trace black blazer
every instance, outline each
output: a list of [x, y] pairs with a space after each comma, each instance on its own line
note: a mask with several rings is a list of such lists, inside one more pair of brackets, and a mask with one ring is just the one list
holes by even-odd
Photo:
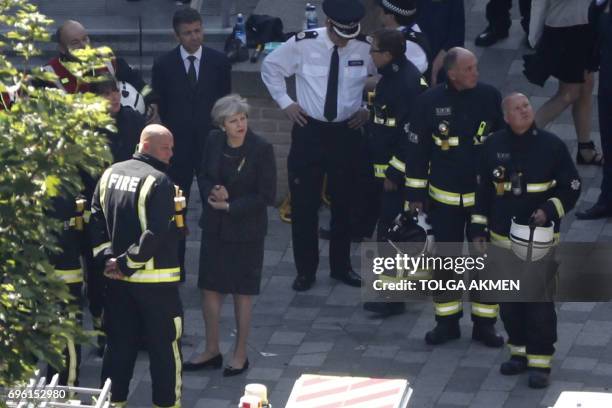
[[231, 85], [231, 64], [225, 55], [208, 47], [202, 47], [197, 87], [191, 87], [188, 81], [184, 63], [181, 57], [179, 46], [155, 60], [152, 71], [152, 82], [154, 94], [154, 101], [158, 103], [161, 121], [174, 135], [174, 155], [171, 166], [197, 168], [201, 159], [201, 152], [205, 139], [212, 127], [210, 113], [215, 102], [220, 98], [230, 93]]
[[200, 170], [197, 178], [203, 205], [203, 210], [200, 225], [206, 237], [213, 238], [220, 238], [224, 241], [241, 242], [255, 241], [261, 239], [266, 235], [268, 218], [266, 207], [274, 204], [276, 192], [276, 168], [274, 154], [272, 145], [249, 130], [245, 138], [244, 145], [245, 160], [242, 168], [235, 178], [225, 185], [229, 195], [230, 211], [216, 210], [209, 205], [207, 200], [213, 186], [222, 184], [220, 177], [221, 160], [226, 139], [226, 134], [218, 130], [214, 130], [209, 133], [205, 146]]

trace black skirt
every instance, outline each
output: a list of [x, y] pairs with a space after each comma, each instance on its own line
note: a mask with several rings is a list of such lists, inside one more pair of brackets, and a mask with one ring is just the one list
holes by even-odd
[[529, 81], [538, 85], [543, 86], [548, 77], [553, 76], [564, 83], [584, 83], [585, 71], [592, 72], [597, 71], [597, 65], [595, 53], [595, 32], [590, 24], [565, 27], [553, 27], [545, 26], [540, 40], [537, 45], [535, 54], [524, 55], [525, 66], [524, 73]]
[[263, 263], [264, 245], [264, 239], [251, 242], [225, 242], [216, 237], [203, 233], [200, 255], [198, 288], [225, 294], [258, 295], [260, 291], [261, 275]]

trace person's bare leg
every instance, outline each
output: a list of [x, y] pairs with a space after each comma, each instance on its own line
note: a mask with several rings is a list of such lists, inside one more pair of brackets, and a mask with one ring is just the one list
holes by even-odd
[[237, 331], [236, 342], [233, 356], [230, 365], [234, 368], [242, 368], [244, 365], [248, 356], [247, 353], [247, 343], [251, 320], [252, 304], [252, 296], [248, 295], [244, 295], [234, 294], [234, 303], [236, 323]]
[[[592, 96], [594, 85], [594, 74], [586, 72], [585, 75], [585, 80], [580, 89], [580, 94], [578, 99], [572, 106], [572, 114], [576, 131], [577, 137], [579, 143], [585, 143], [591, 141], [592, 115]], [[597, 154], [595, 150], [589, 149], [581, 149], [580, 153], [587, 162], [592, 160], [593, 156]]]
[[204, 352], [198, 355], [195, 360], [190, 361], [193, 363], [200, 363], [208, 360], [220, 354], [219, 343], [219, 326], [220, 314], [223, 301], [225, 295], [209, 290], [202, 290], [202, 309], [205, 326], [205, 330], [206, 346]]
[[565, 83], [560, 81], [557, 93], [539, 108], [535, 117], [536, 123], [539, 128], [544, 128], [561, 114], [564, 110], [578, 99], [580, 95], [580, 89], [582, 84], [570, 83]]

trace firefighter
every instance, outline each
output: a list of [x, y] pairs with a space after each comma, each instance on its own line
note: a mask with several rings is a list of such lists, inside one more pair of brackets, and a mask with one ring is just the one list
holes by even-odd
[[[476, 198], [476, 205], [471, 219], [474, 242], [484, 251], [484, 242], [490, 237], [491, 242], [503, 246], [508, 243], [512, 219], [523, 220], [530, 218], [540, 227], [552, 221], [555, 233], [559, 233], [560, 221], [574, 206], [580, 194], [581, 181], [565, 143], [554, 135], [535, 126], [533, 109], [527, 97], [519, 93], [513, 93], [503, 100], [504, 119], [509, 126], [488, 139], [483, 147], [480, 175]], [[503, 375], [515, 375], [529, 369], [528, 386], [534, 388], [545, 388], [549, 383], [549, 376], [557, 333], [557, 319], [554, 302], [515, 302], [501, 304], [501, 317], [508, 335], [508, 344], [511, 356], [509, 360], [501, 364], [500, 370]]]
[[[371, 107], [371, 118], [367, 140], [370, 159], [372, 163], [371, 171], [376, 181], [376, 191], [372, 191], [373, 199], [377, 205], [369, 210], [368, 218], [373, 218], [372, 228], [378, 220], [378, 241], [384, 241], [384, 235], [395, 217], [402, 211], [404, 202], [403, 195], [405, 178], [404, 151], [408, 144], [406, 131], [408, 120], [416, 99], [426, 88], [425, 82], [416, 66], [405, 57], [406, 42], [401, 32], [390, 29], [382, 29], [373, 33], [370, 54], [382, 77], [377, 84]], [[404, 309], [404, 303], [367, 302], [363, 305], [366, 310], [385, 315], [401, 313]]]
[[[86, 200], [80, 196], [76, 198], [65, 193], [61, 193], [53, 198], [52, 210], [48, 215], [62, 222], [61, 229], [56, 235], [59, 252], [49, 254], [49, 261], [53, 265], [55, 275], [67, 284], [71, 297], [68, 303], [72, 306], [76, 306], [80, 311], [82, 300], [83, 272], [80, 259], [81, 251], [81, 244], [84, 233], [84, 213], [86, 206]], [[66, 337], [64, 352], [64, 368], [59, 374], [59, 385], [78, 386], [78, 377], [81, 358], [81, 345], [75, 343], [73, 339]], [[81, 315], [70, 312], [68, 317], [81, 325]], [[47, 380], [51, 378], [57, 372], [50, 364], [47, 368]]]
[[142, 132], [138, 151], [131, 160], [114, 164], [104, 172], [96, 188], [92, 205], [92, 238], [96, 260], [105, 262], [104, 276], [108, 279], [104, 307], [104, 323], [108, 338], [102, 367], [102, 381], [109, 376], [112, 381], [112, 402], [118, 405], [125, 404], [138, 350], [139, 331], [143, 329], [149, 353], [154, 405], [160, 407], [180, 406], [182, 361], [180, 347], [182, 328], [182, 307], [178, 291], [180, 272], [178, 256], [178, 243], [180, 231], [183, 227], [183, 214], [175, 214], [175, 202], [180, 204], [179, 209], [184, 208], [184, 198], [175, 193], [175, 187], [165, 172], [172, 156], [173, 135], [161, 125], [149, 125]]
[[[406, 163], [406, 195], [411, 211], [422, 210], [425, 202], [428, 197], [428, 211], [436, 242], [463, 244], [466, 235], [466, 228], [470, 223], [469, 215], [474, 205], [476, 182], [477, 160], [481, 145], [489, 133], [500, 129], [503, 123], [500, 92], [491, 86], [478, 82], [477, 58], [467, 49], [457, 47], [450, 50], [443, 60], [448, 82], [429, 89], [419, 97], [408, 131], [409, 153]], [[440, 344], [460, 337], [459, 319], [462, 315], [461, 293], [445, 293], [444, 296], [434, 296], [436, 327], [427, 333], [425, 339], [428, 344]], [[472, 306], [472, 320], [474, 324], [472, 338], [491, 347], [501, 347], [504, 339], [496, 333], [494, 326], [497, 318], [498, 306], [473, 301]], [[438, 276], [445, 279], [456, 275], [453, 271], [447, 276]], [[434, 278], [442, 272], [434, 271]]]

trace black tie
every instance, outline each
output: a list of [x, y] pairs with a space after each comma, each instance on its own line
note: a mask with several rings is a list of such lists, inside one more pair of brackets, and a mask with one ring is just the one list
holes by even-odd
[[331, 57], [330, 67], [324, 109], [324, 117], [331, 122], [336, 118], [337, 114], [338, 79], [339, 67], [339, 62], [338, 47], [334, 45], [334, 50]]
[[190, 64], [188, 70], [187, 75], [189, 82], [192, 87], [196, 85], [197, 81], [197, 77], [196, 73], [195, 64], [196, 57], [192, 55], [191, 55], [187, 57], [190, 62]]

